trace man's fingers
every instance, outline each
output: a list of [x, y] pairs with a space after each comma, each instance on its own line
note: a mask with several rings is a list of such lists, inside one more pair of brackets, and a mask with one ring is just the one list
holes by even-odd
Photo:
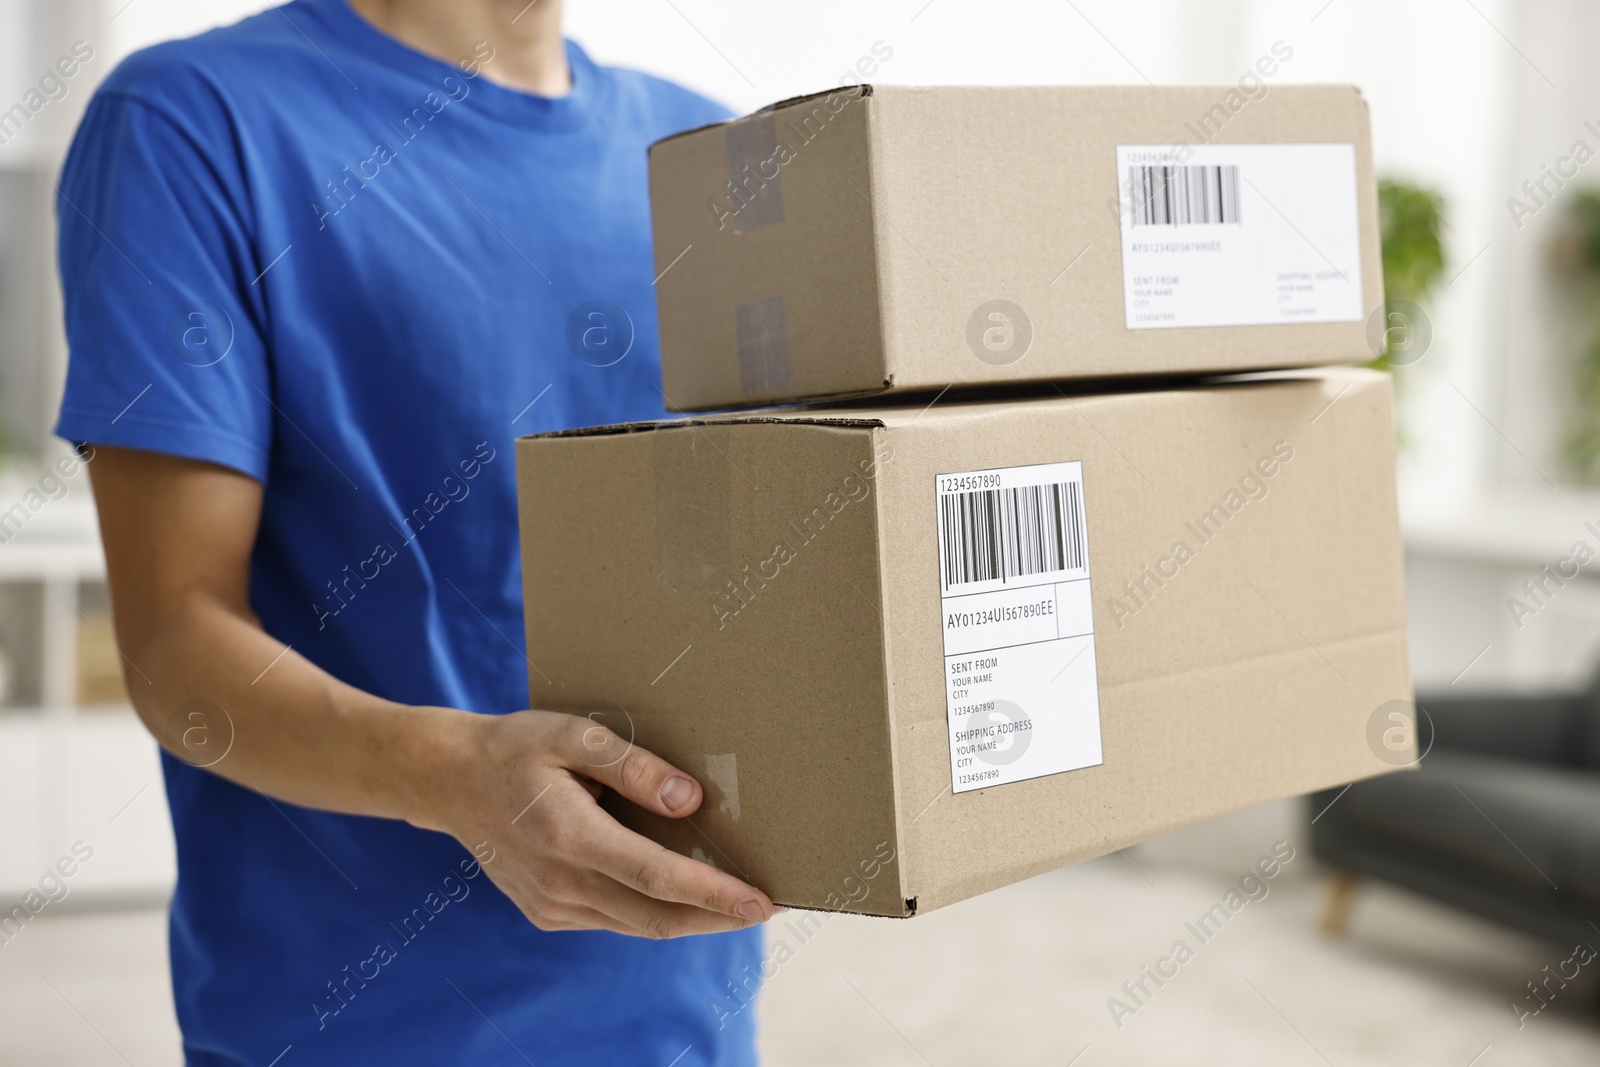
[[585, 883], [585, 901], [592, 908], [607, 915], [612, 922], [625, 927], [634, 935], [657, 939], [733, 931], [751, 925], [752, 920], [731, 916], [692, 905], [651, 898], [597, 871]]
[[523, 909], [525, 916], [537, 927], [546, 932], [580, 931], [601, 929], [628, 936], [645, 936], [642, 931], [631, 924], [606, 912], [587, 906], [575, 904], [563, 904], [548, 914]]
[[574, 716], [566, 738], [566, 765], [570, 770], [606, 785], [637, 805], [664, 816], [679, 817], [696, 811], [702, 799], [702, 789], [691, 776], [590, 719]]
[[597, 809], [597, 817], [584, 829], [585, 860], [598, 871], [642, 895], [655, 900], [684, 904], [748, 922], [763, 922], [773, 914], [773, 905], [764, 893], [726, 873], [673, 852], [625, 828]]
[[544, 865], [534, 875], [533, 894], [554, 906], [539, 910], [555, 922], [586, 924], [633, 935], [660, 938], [731, 930], [767, 920], [775, 910], [766, 894], [717, 869], [675, 853], [623, 827], [591, 799], [598, 784], [613, 789], [628, 800], [659, 815], [683, 817], [697, 810], [703, 799], [702, 789], [690, 776], [592, 719], [571, 716], [560, 726], [555, 747], [559, 765], [592, 794], [587, 798], [563, 783], [518, 827], [553, 865]]

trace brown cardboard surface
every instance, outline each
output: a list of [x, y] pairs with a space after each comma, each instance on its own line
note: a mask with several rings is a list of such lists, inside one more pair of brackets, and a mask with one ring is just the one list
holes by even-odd
[[[604, 714], [606, 724], [701, 778], [708, 800], [693, 818], [673, 823], [618, 805], [623, 820], [677, 850], [748, 878], [783, 905], [911, 915], [1231, 810], [1395, 769], [1369, 746], [1368, 721], [1384, 703], [1409, 697], [1388, 378], [1345, 369], [1138, 392], [772, 411], [523, 438], [517, 445], [532, 706]], [[1073, 460], [1082, 462], [1103, 754], [1101, 765], [968, 792], [951, 793], [934, 475]], [[1162, 565], [1180, 540], [1192, 549], [1186, 563]], [[1273, 475], [1241, 481], [1274, 454]], [[1193, 523], [1212, 513], [1202, 541]]]
[[[1129, 330], [1125, 320], [1115, 146], [1351, 142], [1356, 155], [1362, 306], [1368, 313], [1381, 304], [1382, 284], [1368, 110], [1355, 87], [1277, 85], [1243, 104], [1236, 87], [861, 87], [789, 101], [752, 116], [665, 139], [651, 149], [651, 189], [665, 389], [670, 405], [686, 412], [810, 398], [909, 392], [958, 385], [1192, 373], [1362, 362], [1372, 357], [1365, 321]], [[975, 356], [966, 334], [980, 304], [1008, 300], [1025, 314], [1033, 337], [1025, 356], [998, 367]], [[742, 167], [768, 158], [780, 142], [786, 153], [771, 182]]]

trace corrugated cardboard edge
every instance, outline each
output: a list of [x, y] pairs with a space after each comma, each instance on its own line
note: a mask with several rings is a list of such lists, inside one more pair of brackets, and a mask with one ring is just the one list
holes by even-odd
[[881, 169], [877, 164], [881, 149], [882, 113], [878, 107], [867, 107], [864, 114], [866, 133], [865, 153], [868, 176], [868, 204], [874, 254], [872, 270], [878, 293], [878, 352], [883, 374], [883, 391], [892, 389], [897, 370], [892, 354], [895, 350], [890, 332], [890, 324], [895, 321], [894, 306], [895, 301], [894, 288], [885, 277], [884, 266], [887, 261], [887, 231], [893, 226], [891, 221], [888, 226], [879, 226], [879, 204], [882, 200], [882, 186]]
[[[895, 698], [893, 681], [896, 676], [891, 665], [895, 635], [889, 621], [887, 576], [889, 572], [887, 561], [888, 539], [880, 535], [876, 539], [877, 601], [875, 607], [884, 623], [880, 628], [883, 641], [880, 665], [884, 673], [883, 688], [886, 698], [883, 712], [884, 724], [889, 743], [889, 766], [896, 771], [891, 776], [894, 818], [896, 898], [904, 907], [899, 915], [876, 913], [883, 917], [913, 918], [918, 912], [918, 897], [905, 895], [914, 881], [906, 866], [906, 826], [903, 822], [902, 777], [897, 771], [901, 763], [895, 723], [897, 702]], [[875, 491], [873, 495], [873, 515], [876, 528], [880, 532], [885, 529], [882, 492]], [[888, 427], [881, 423], [870, 431], [869, 440], [873, 455], [877, 455], [879, 439], [887, 435]]]
[[609, 424], [549, 431], [519, 436], [516, 441], [523, 442], [572, 437], [607, 436], [647, 432], [664, 429], [764, 423], [816, 425], [843, 428], [872, 429], [882, 428], [886, 425], [881, 419], [837, 416], [782, 416], [730, 413], [730, 414]]
[[[646, 432], [678, 426], [702, 426], [744, 423], [794, 423], [870, 428], [901, 424], [898, 419], [891, 423], [880, 418], [826, 414], [829, 410], [846, 409], [865, 400], [917, 416], [925, 400], [948, 406], [962, 402], [1023, 401], [1035, 398], [1072, 400], [1131, 392], [1159, 392], [1243, 386], [1293, 379], [1313, 379], [1335, 375], [1379, 375], [1384, 372], [1358, 367], [1336, 365], [1330, 366], [1287, 366], [1280, 368], [1193, 374], [1172, 374], [1009, 382], [992, 385], [972, 384], [885, 397], [880, 392], [800, 398], [783, 402], [764, 402], [762, 407], [712, 411], [690, 411], [681, 417], [580, 427], [522, 435], [518, 440]], [[684, 410], [668, 404], [670, 411]]]
[[1387, 303], [1381, 246], [1382, 227], [1377, 188], [1375, 149], [1373, 141], [1370, 105], [1359, 86], [1351, 84], [1349, 88], [1354, 94], [1361, 117], [1362, 138], [1357, 147], [1358, 217], [1362, 240], [1361, 267], [1363, 274], [1363, 301], [1369, 316]]
[[874, 94], [874, 86], [868, 82], [854, 85], [844, 85], [786, 98], [765, 106], [751, 113], [709, 123], [677, 132], [652, 142], [647, 149], [647, 154], [661, 144], [706, 130], [727, 126], [758, 115], [771, 114], [787, 107], [830, 96], [840, 92], [852, 92], [864, 99]]
[[[883, 386], [851, 392], [832, 392], [824, 394], [806, 394], [789, 401], [764, 400], [752, 401], [752, 407], [770, 407], [775, 405], [841, 403], [868, 401], [882, 398], [886, 390], [892, 386], [892, 376]], [[704, 414], [714, 410], [722, 410], [693, 405], [680, 405], [669, 400], [665, 405], [668, 411], [690, 414]]]

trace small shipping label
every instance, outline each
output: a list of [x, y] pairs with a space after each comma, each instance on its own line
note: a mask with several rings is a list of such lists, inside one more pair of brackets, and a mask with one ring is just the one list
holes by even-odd
[[959, 793], [1099, 765], [1102, 759], [1082, 467], [1077, 461], [936, 475], [944, 662], [953, 792]]
[[1116, 147], [1126, 322], [1127, 329], [1198, 327], [1353, 321], [1363, 319], [1355, 149], [1349, 142], [1316, 144], [1124, 145]]

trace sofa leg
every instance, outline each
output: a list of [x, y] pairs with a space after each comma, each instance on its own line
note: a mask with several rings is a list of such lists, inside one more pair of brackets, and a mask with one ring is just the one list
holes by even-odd
[[1355, 875], [1345, 872], [1339, 872], [1334, 875], [1330, 884], [1329, 894], [1320, 923], [1321, 934], [1329, 938], [1341, 938], [1346, 931], [1359, 881]]

